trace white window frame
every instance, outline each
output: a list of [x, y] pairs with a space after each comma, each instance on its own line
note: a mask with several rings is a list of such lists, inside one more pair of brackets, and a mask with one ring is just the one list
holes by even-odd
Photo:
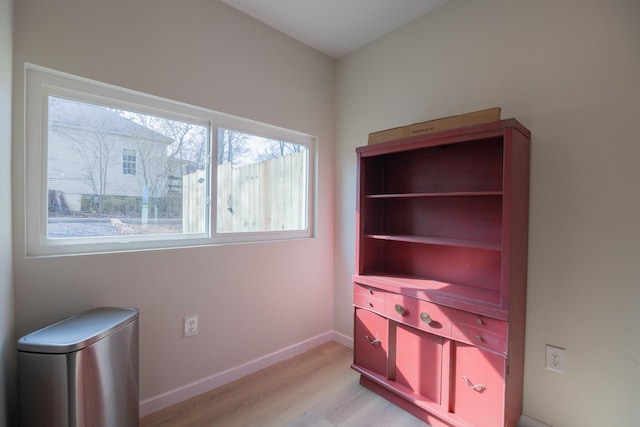
[[[122, 158], [121, 171], [122, 175], [133, 176], [137, 176], [137, 150], [129, 148], [122, 148]], [[129, 153], [133, 151], [133, 154]], [[124, 173], [126, 169], [127, 173]], [[133, 160], [130, 158], [133, 157]], [[127, 157], [125, 160], [125, 156]]]
[[[25, 64], [25, 209], [26, 257], [36, 257], [150, 250], [243, 242], [257, 242], [309, 238], [315, 237], [316, 171], [316, 138], [302, 133], [130, 90], [30, 64]], [[47, 238], [48, 200], [47, 173], [48, 99], [49, 95], [60, 96], [166, 118], [189, 122], [209, 128], [209, 159], [217, 159], [217, 131], [219, 127], [236, 130], [255, 135], [289, 142], [306, 146], [308, 153], [308, 168], [306, 228], [301, 230], [224, 233], [216, 233], [217, 187], [215, 164], [208, 160], [207, 174], [209, 178], [208, 197], [210, 202], [206, 214], [206, 232], [192, 234], [88, 237], [63, 239]]]

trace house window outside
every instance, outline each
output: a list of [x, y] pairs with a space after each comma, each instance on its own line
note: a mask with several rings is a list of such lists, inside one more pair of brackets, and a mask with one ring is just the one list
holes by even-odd
[[122, 155], [122, 171], [123, 175], [136, 175], [136, 150], [132, 149], [124, 148]]
[[140, 250], [224, 243], [313, 237], [314, 137], [171, 101], [28, 65], [27, 80], [27, 256], [40, 256]]

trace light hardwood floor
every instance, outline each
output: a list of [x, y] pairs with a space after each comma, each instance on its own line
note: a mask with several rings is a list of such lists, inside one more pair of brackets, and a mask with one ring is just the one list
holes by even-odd
[[329, 342], [290, 359], [269, 367], [231, 383], [144, 417], [140, 421], [140, 427], [189, 427], [206, 426], [245, 427], [256, 426], [279, 427], [283, 426], [350, 427], [370, 426], [375, 427], [423, 427], [428, 425], [358, 384], [360, 376], [350, 368], [353, 356], [352, 350], [335, 342]]

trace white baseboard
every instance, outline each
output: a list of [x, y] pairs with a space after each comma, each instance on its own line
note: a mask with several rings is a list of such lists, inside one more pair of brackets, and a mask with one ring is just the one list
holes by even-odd
[[140, 402], [139, 411], [140, 418], [147, 415], [187, 399], [209, 391], [279, 362], [293, 357], [321, 344], [332, 340], [351, 348], [353, 347], [353, 341], [351, 337], [332, 331], [317, 336], [254, 360], [195, 382], [186, 385]]
[[518, 423], [517, 427], [552, 427], [550, 426], [523, 414], [520, 419]]
[[353, 338], [343, 334], [333, 331], [332, 334], [333, 334], [331, 340], [338, 342], [338, 343], [350, 348], [353, 349], [354, 341], [353, 343]]
[[[329, 341], [334, 341], [353, 349], [353, 338], [335, 331], [331, 331], [317, 336], [238, 366], [198, 381], [194, 382], [140, 402], [139, 411], [140, 417], [144, 416], [229, 383], [257, 371], [300, 354], [312, 348]], [[523, 414], [520, 419], [517, 427], [552, 427]]]

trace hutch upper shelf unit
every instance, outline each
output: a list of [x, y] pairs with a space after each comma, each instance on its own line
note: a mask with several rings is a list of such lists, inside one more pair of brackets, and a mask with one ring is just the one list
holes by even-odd
[[521, 413], [522, 403], [528, 220], [529, 156], [530, 132], [513, 118], [484, 124], [376, 144], [358, 148], [358, 176], [356, 270], [354, 277], [354, 369], [361, 374], [361, 383], [435, 426], [515, 426]]

